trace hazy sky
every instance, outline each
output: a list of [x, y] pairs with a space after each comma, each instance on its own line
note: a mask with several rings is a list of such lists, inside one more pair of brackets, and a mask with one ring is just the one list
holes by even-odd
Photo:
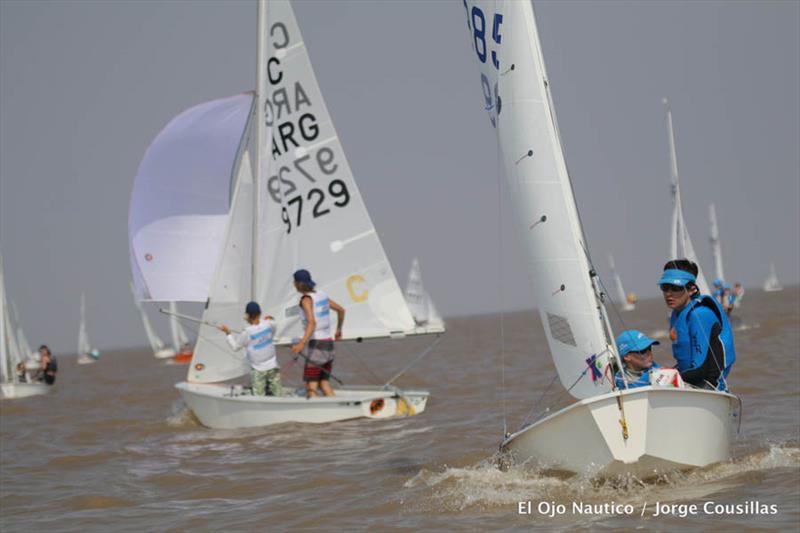
[[[535, 2], [547, 68], [578, 204], [593, 257], [601, 274], [607, 272], [606, 251], [613, 251], [625, 286], [643, 297], [655, 297], [658, 272], [667, 258], [670, 212], [668, 142], [660, 98], [671, 99], [687, 222], [704, 269], [712, 271], [707, 225], [707, 204], [716, 202], [726, 274], [750, 287], [760, 287], [772, 259], [784, 285], [800, 281], [800, 2], [685, 2], [671, 1], [611, 2], [595, 1]], [[0, 1], [0, 241], [8, 291], [17, 304], [31, 343], [49, 342], [61, 354], [76, 351], [80, 291], [86, 290], [90, 337], [101, 348], [144, 344], [144, 334], [131, 300], [127, 232], [128, 206], [133, 179], [148, 143], [173, 116], [198, 103], [252, 89], [255, 83], [256, 2]], [[503, 258], [499, 260], [496, 141], [483, 110], [478, 72], [470, 45], [461, 1], [346, 2], [298, 1], [293, 6], [324, 96], [366, 204], [402, 286], [412, 257], [419, 255], [426, 285], [445, 316], [495, 311], [501, 306], [498, 276], [504, 276], [503, 308], [533, 307], [520, 254], [506, 220]], [[163, 332], [163, 317], [152, 314]]]

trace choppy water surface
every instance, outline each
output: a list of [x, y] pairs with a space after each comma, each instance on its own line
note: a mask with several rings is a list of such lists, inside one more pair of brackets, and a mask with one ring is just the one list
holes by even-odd
[[[62, 356], [58, 384], [49, 396], [0, 402], [0, 527], [3, 531], [150, 530], [413, 530], [436, 531], [621, 529], [690, 530], [796, 530], [800, 523], [800, 293], [796, 287], [773, 295], [751, 290], [740, 313], [743, 327], [735, 334], [739, 359], [729, 382], [745, 403], [742, 427], [731, 461], [645, 483], [635, 479], [605, 480], [550, 477], [519, 466], [503, 472], [495, 467], [494, 454], [503, 432], [504, 404], [509, 429], [517, 429], [555, 376], [537, 312], [505, 314], [504, 356], [500, 357], [499, 315], [450, 319], [446, 336], [433, 352], [397, 383], [402, 386], [425, 387], [433, 393], [426, 412], [418, 417], [388, 421], [353, 421], [317, 426], [291, 424], [241, 431], [205, 429], [188, 413], [172, 385], [184, 378], [186, 367], [164, 365], [142, 349], [108, 354], [95, 365], [81, 366]], [[375, 383], [388, 378], [428, 345], [428, 338], [340, 347], [335, 370], [346, 383]], [[651, 332], [664, 327], [665, 309], [660, 301], [648, 301], [634, 312], [621, 315], [628, 326]], [[537, 408], [566, 406], [569, 400], [556, 380]], [[613, 505], [611, 513], [590, 515], [573, 512], [573, 502], [594, 508]], [[655, 502], [676, 504], [673, 515], [653, 517]], [[656, 347], [656, 360], [669, 364], [669, 346]], [[285, 379], [298, 384], [299, 368], [289, 367]], [[702, 506], [708, 502], [715, 509], [735, 514], [707, 515]], [[776, 505], [777, 514], [754, 514], [753, 509]], [[519, 502], [531, 501], [531, 514], [518, 514]], [[624, 515], [624, 504], [634, 507], [633, 516]], [[737, 504], [748, 513], [735, 515]], [[699, 514], [686, 511], [694, 503]]]

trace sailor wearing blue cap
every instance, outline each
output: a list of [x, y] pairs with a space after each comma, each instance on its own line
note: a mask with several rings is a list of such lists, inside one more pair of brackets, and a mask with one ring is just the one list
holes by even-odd
[[636, 330], [625, 330], [615, 339], [619, 355], [625, 367], [615, 374], [616, 389], [624, 389], [626, 381], [628, 388], [650, 386], [650, 370], [662, 367], [654, 362], [652, 350], [652, 346], [661, 343], [652, 339], [640, 331]]
[[728, 390], [726, 380], [736, 359], [732, 330], [725, 311], [715, 299], [708, 295], [701, 295], [696, 284], [698, 269], [696, 264], [686, 259], [675, 259], [666, 263], [661, 277], [658, 282], [666, 304], [673, 311], [670, 320], [670, 335], [673, 353], [679, 371], [684, 381], [697, 387], [724, 391]]
[[715, 289], [712, 294], [714, 298], [725, 310], [727, 314], [730, 314], [735, 298], [732, 294], [731, 287], [720, 278], [716, 278], [713, 282]]

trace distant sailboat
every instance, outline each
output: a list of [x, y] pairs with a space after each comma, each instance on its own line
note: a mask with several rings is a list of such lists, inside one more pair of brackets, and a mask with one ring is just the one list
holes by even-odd
[[621, 279], [616, 269], [613, 256], [609, 251], [608, 257], [611, 273], [612, 281], [614, 285], [615, 297], [616, 301], [614, 303], [623, 311], [630, 311], [635, 309], [635, 304], [632, 297], [629, 297], [624, 290]]
[[673, 208], [671, 227], [669, 259], [687, 258], [698, 266], [698, 274], [695, 280], [701, 294], [711, 294], [709, 287], [693, 247], [684, 218], [680, 188], [680, 181], [678, 169], [671, 111], [668, 100], [664, 97], [662, 100], [665, 110], [668, 133], [669, 149], [671, 168], [671, 193]]
[[764, 292], [776, 292], [784, 290], [778, 279], [776, 271], [774, 262], [770, 262], [770, 271], [768, 276], [764, 283], [763, 288]]
[[81, 314], [78, 341], [78, 364], [89, 364], [94, 363], [100, 358], [100, 353], [97, 349], [93, 349], [89, 340], [86, 324], [85, 311], [85, 294], [82, 293], [81, 298]]
[[444, 322], [435, 307], [433, 300], [425, 289], [418, 259], [414, 257], [408, 277], [408, 280], [405, 291], [405, 298], [414, 319], [417, 325], [425, 325], [429, 328], [440, 327], [444, 332]]
[[713, 258], [716, 279], [725, 280], [719, 235], [716, 213], [714, 204], [713, 203], [709, 205], [709, 240]]
[[173, 301], [169, 303], [171, 333], [173, 345], [175, 353], [174, 360], [176, 363], [187, 364], [191, 362], [193, 352], [187, 335], [177, 315], [177, 303]]
[[131, 288], [134, 293], [134, 302], [139, 312], [149, 344], [152, 350], [154, 357], [158, 359], [168, 359], [175, 356], [175, 350], [165, 345], [165, 344], [156, 333], [151, 324], [142, 303], [139, 302], [135, 295], [135, 289], [132, 283]]
[[49, 393], [51, 387], [41, 382], [24, 382], [27, 372], [18, 370], [21, 365], [26, 365], [29, 354], [22, 352], [15, 333], [15, 326], [12, 321], [8, 298], [5, 289], [2, 260], [0, 256], [0, 390], [2, 398], [13, 399]]

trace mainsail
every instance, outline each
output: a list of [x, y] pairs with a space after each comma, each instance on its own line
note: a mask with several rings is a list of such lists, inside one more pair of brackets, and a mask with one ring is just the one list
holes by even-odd
[[671, 111], [668, 101], [665, 97], [662, 101], [665, 108], [671, 167], [671, 192], [673, 208], [670, 241], [670, 259], [686, 258], [698, 265], [697, 285], [701, 294], [710, 294], [708, 285], [693, 247], [684, 218], [682, 206], [679, 177]]
[[614, 285], [615, 302], [614, 303], [624, 310], [631, 310], [635, 308], [633, 304], [628, 302], [627, 295], [623, 287], [621, 279], [616, 269], [613, 256], [609, 251], [608, 255], [608, 259], [611, 272], [612, 281]]
[[[260, 14], [268, 8], [267, 23], [258, 30], [266, 52], [261, 55], [259, 86], [268, 88], [258, 93], [256, 135], [248, 135], [260, 183], [267, 185], [262, 191], [244, 177], [251, 169], [246, 152], [241, 159], [239, 182], [233, 199], [222, 252], [210, 291], [204, 321], [212, 324], [225, 323], [233, 327], [241, 323], [243, 305], [252, 298], [261, 303], [263, 311], [277, 321], [278, 343], [287, 343], [302, 336], [299, 314], [299, 295], [293, 285], [292, 273], [301, 267], [310, 271], [318, 287], [348, 310], [343, 335], [345, 339], [400, 336], [432, 332], [427, 328], [415, 324], [357, 187], [317, 83], [302, 37], [288, 1], [259, 2]], [[244, 374], [248, 367], [228, 347], [223, 335], [210, 325], [201, 326], [188, 381], [215, 382]], [[258, 132], [258, 127], [266, 127], [265, 136]]]
[[176, 353], [182, 350], [180, 349], [189, 342], [186, 332], [181, 324], [177, 314], [177, 303], [173, 301], [169, 303], [171, 332], [173, 344]]
[[713, 203], [709, 205], [709, 239], [713, 257], [715, 270], [715, 277], [721, 280], [725, 280], [722, 260], [721, 247], [719, 236], [716, 213], [714, 204]]
[[81, 299], [81, 307], [80, 322], [78, 340], [78, 350], [77, 352], [79, 356], [84, 355], [88, 355], [91, 351], [91, 347], [86, 327], [85, 310], [85, 294], [82, 292]]
[[140, 314], [148, 341], [154, 354], [165, 348], [165, 344], [156, 333], [149, 319], [143, 306], [136, 297], [136, 290], [132, 282], [131, 284], [131, 288], [134, 294], [134, 302]]
[[20, 351], [15, 332], [15, 328], [11, 316], [11, 311], [8, 296], [5, 289], [3, 268], [2, 263], [2, 258], [0, 255], [0, 377], [4, 383], [17, 382], [17, 375], [16, 368], [18, 363], [24, 360], [24, 356]]
[[485, 108], [492, 126], [496, 129], [501, 170], [515, 216], [514, 224], [519, 233], [533, 287], [534, 302], [539, 310], [552, 356], [562, 384], [576, 398], [585, 398], [611, 390], [610, 380], [603, 378], [604, 368], [594, 364], [604, 362], [613, 351], [604, 308], [598, 297], [562, 148], [531, 2], [480, 0], [465, 0], [465, 5], [471, 46], [478, 59]]
[[435, 307], [433, 300], [425, 289], [418, 259], [414, 258], [409, 272], [408, 279], [405, 290], [405, 299], [415, 321], [419, 325], [426, 325], [429, 327], [436, 325], [444, 327], [443, 321]]
[[253, 100], [252, 94], [242, 94], [195, 106], [175, 117], [157, 136], [147, 150], [138, 171], [132, 192], [129, 215], [129, 236], [131, 268], [138, 298], [165, 301], [205, 301], [217, 261], [229, 208], [235, 164], [240, 151], [240, 143]]

